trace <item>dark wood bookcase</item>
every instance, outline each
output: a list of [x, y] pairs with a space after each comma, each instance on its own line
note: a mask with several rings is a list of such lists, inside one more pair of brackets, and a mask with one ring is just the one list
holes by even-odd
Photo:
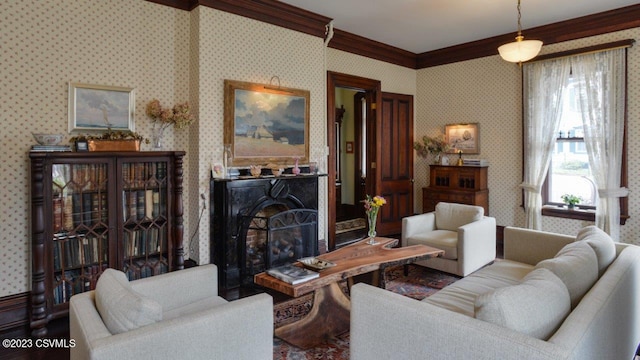
[[430, 165], [430, 182], [429, 186], [423, 188], [423, 213], [434, 211], [437, 203], [442, 202], [459, 203], [484, 207], [485, 215], [489, 214], [488, 166], [464, 166]]
[[68, 299], [74, 294], [94, 289], [99, 276], [107, 268], [119, 269], [126, 273], [130, 280], [142, 278], [184, 268], [183, 231], [183, 152], [31, 152], [31, 210], [32, 278], [30, 323], [33, 335], [41, 337], [47, 334], [47, 325], [49, 320], [68, 315]]

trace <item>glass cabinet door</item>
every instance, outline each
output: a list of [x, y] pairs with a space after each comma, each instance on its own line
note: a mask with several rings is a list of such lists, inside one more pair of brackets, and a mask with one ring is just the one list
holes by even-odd
[[52, 198], [53, 238], [50, 243], [53, 248], [52, 275], [53, 305], [67, 302], [72, 295], [94, 289], [99, 274], [108, 267], [109, 231], [109, 223], [108, 172], [108, 163], [76, 164], [52, 164]]
[[168, 272], [170, 268], [170, 252], [168, 238], [169, 233], [168, 174], [168, 162], [162, 161], [154, 161], [152, 162], [126, 162], [122, 164], [122, 202], [123, 238], [121, 251], [123, 260], [122, 269], [127, 275], [130, 280], [143, 278]]

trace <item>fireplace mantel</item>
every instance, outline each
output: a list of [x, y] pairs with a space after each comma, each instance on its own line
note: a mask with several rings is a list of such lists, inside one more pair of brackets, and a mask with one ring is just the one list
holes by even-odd
[[[301, 209], [318, 210], [318, 177], [326, 175], [315, 175], [306, 174], [295, 176], [265, 177], [254, 178], [211, 179], [210, 184], [210, 260], [218, 266], [220, 289], [231, 289], [241, 285], [243, 251], [245, 247], [240, 243], [243, 238], [243, 217], [254, 216], [262, 209], [271, 206], [281, 206], [288, 209]], [[315, 234], [315, 255], [317, 255], [317, 234]]]

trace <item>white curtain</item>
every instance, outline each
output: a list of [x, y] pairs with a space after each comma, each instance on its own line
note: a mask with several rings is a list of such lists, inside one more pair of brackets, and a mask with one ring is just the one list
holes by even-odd
[[628, 196], [628, 189], [620, 188], [624, 133], [625, 107], [626, 49], [616, 49], [607, 51], [576, 56], [571, 58], [572, 67], [579, 84], [581, 110], [583, 117], [585, 141], [592, 173], [598, 188], [599, 197], [596, 206], [596, 226], [609, 233], [612, 238], [618, 239], [620, 230], [619, 218], [620, 214], [620, 205], [619, 198]]
[[526, 228], [541, 230], [541, 220], [542, 201], [541, 194], [541, 188], [545, 179], [559, 128], [562, 111], [562, 105], [563, 89], [569, 78], [571, 66], [569, 58], [560, 58], [553, 60], [529, 63], [523, 65], [523, 101], [528, 101], [528, 104], [524, 104], [524, 182], [520, 185], [524, 190], [526, 218]]

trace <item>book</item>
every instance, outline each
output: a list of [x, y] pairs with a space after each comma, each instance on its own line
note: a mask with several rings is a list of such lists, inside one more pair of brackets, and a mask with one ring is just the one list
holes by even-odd
[[319, 277], [319, 273], [305, 268], [296, 266], [292, 264], [285, 265], [269, 269], [265, 272], [270, 275], [278, 279], [288, 283], [294, 285], [317, 278]]
[[145, 217], [146, 204], [145, 203], [145, 190], [138, 190], [136, 193], [137, 200], [136, 201], [136, 217], [139, 221], [144, 219]]
[[63, 201], [61, 196], [59, 194], [53, 198], [53, 232], [56, 233], [63, 229]]

